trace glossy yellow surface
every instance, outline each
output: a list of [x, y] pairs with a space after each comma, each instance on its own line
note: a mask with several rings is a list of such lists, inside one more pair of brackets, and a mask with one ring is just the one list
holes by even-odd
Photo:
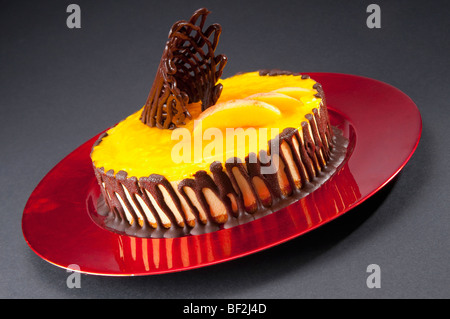
[[[318, 92], [312, 88], [316, 82], [311, 79], [303, 79], [299, 76], [286, 75], [272, 76], [259, 76], [258, 72], [251, 72], [220, 80], [223, 85], [223, 91], [215, 107], [220, 110], [201, 112], [201, 103], [194, 103], [188, 106], [192, 119], [186, 121], [185, 125], [173, 130], [163, 130], [155, 127], [151, 128], [139, 121], [142, 108], [109, 130], [107, 135], [93, 151], [91, 156], [96, 167], [104, 167], [105, 171], [112, 169], [116, 172], [123, 170], [130, 176], [142, 177], [152, 174], [161, 174], [171, 181], [175, 181], [190, 177], [198, 170], [209, 171], [210, 164], [216, 160], [223, 162], [233, 156], [244, 157], [251, 151], [256, 152], [260, 149], [267, 150], [268, 142], [286, 127], [298, 128], [305, 119], [305, 115], [319, 107], [320, 99], [313, 95]], [[254, 103], [267, 103], [270, 107], [247, 107]], [[199, 134], [198, 123], [205, 124]], [[235, 100], [245, 99], [241, 104]], [[196, 133], [192, 134], [195, 123]]]

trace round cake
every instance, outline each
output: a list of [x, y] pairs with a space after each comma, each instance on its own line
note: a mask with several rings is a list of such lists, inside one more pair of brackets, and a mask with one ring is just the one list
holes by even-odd
[[98, 213], [105, 215], [105, 225], [111, 230], [141, 237], [172, 237], [204, 233], [240, 224], [279, 209], [309, 184], [314, 182], [330, 162], [335, 144], [334, 132], [330, 124], [324, 92], [321, 85], [306, 75], [278, 70], [265, 70], [243, 73], [224, 79], [219, 79], [227, 60], [224, 55], [214, 55], [221, 29], [216, 23], [205, 29], [204, 23], [209, 11], [200, 8], [188, 21], [178, 21], [172, 28], [146, 104], [140, 109], [102, 134], [94, 145], [90, 156], [102, 195]]

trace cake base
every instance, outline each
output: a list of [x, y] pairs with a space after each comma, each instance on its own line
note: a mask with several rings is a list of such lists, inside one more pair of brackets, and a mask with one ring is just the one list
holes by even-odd
[[333, 147], [330, 154], [330, 158], [327, 164], [324, 168], [312, 181], [308, 182], [300, 189], [294, 189], [291, 195], [278, 201], [268, 208], [259, 209], [254, 213], [241, 212], [238, 216], [230, 218], [225, 224], [219, 224], [212, 222], [208, 222], [205, 224], [199, 222], [193, 227], [188, 226], [182, 227], [175, 224], [169, 228], [157, 227], [159, 228], [145, 227], [141, 227], [135, 224], [131, 225], [125, 220], [116, 218], [116, 214], [111, 211], [106, 204], [102, 193], [98, 199], [96, 214], [91, 218], [101, 227], [107, 230], [123, 235], [147, 238], [171, 238], [194, 235], [198, 235], [212, 232], [232, 227], [256, 220], [260, 218], [273, 213], [283, 208], [288, 206], [313, 192], [326, 182], [339, 168], [343, 162], [347, 153], [349, 140], [344, 136], [342, 131], [336, 127], [332, 127], [334, 135], [333, 138]]

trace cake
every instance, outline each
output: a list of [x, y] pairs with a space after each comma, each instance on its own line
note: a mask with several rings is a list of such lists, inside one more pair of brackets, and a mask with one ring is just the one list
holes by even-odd
[[150, 93], [144, 106], [102, 134], [92, 148], [91, 155], [94, 170], [101, 192], [98, 208], [99, 214], [105, 216], [105, 226], [112, 231], [140, 237], [173, 237], [200, 234], [238, 225], [275, 211], [291, 202], [304, 189], [316, 181], [332, 160], [336, 142], [336, 131], [331, 127], [324, 92], [321, 85], [307, 75], [279, 70], [261, 70], [240, 73], [224, 79], [220, 78], [228, 59], [223, 55], [214, 55], [222, 28], [217, 24], [204, 27], [209, 10], [199, 9], [186, 21], [178, 21], [172, 26]]

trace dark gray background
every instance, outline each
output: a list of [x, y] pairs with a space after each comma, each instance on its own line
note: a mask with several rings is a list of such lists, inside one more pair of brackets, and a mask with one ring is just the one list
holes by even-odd
[[[185, 298], [450, 298], [450, 253], [448, 181], [450, 177], [448, 165], [450, 140], [447, 131], [449, 116], [449, 58], [450, 46], [449, 1], [180, 1], [1, 1], [0, 16], [1, 49], [0, 54], [0, 212], [1, 220], [0, 297], [7, 298]], [[193, 11], [204, 6], [213, 11], [207, 21], [221, 23], [223, 31], [218, 50], [230, 59], [223, 76], [264, 68], [277, 68], [303, 72], [334, 72], [361, 75], [383, 81], [395, 86], [411, 97], [419, 107], [423, 118], [423, 135], [417, 151], [399, 176], [372, 199], [330, 224], [295, 240], [248, 257], [214, 266], [176, 274], [131, 278], [112, 278], [82, 275], [80, 289], [69, 289], [66, 285], [67, 273], [41, 259], [30, 250], [22, 237], [21, 218], [26, 201], [36, 185], [52, 167], [80, 144], [141, 107], [147, 96], [171, 25], [177, 20], [189, 18]], [[74, 2], [81, 6], [82, 29], [66, 28], [66, 6]], [[368, 29], [366, 7], [373, 2], [381, 6], [382, 29]], [[381, 266], [382, 289], [368, 289], [366, 267], [373, 263]]]

